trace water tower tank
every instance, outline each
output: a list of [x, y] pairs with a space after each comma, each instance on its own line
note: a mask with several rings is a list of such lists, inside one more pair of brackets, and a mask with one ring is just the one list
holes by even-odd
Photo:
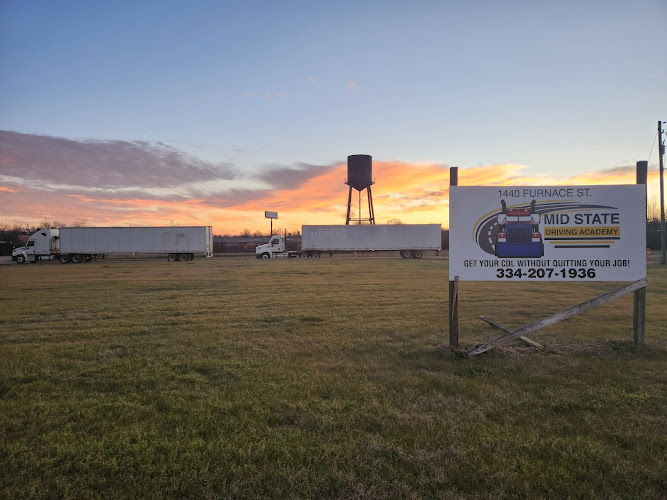
[[372, 173], [372, 156], [359, 154], [360, 155], [352, 155], [348, 156], [348, 177], [347, 184], [360, 192], [373, 184]]

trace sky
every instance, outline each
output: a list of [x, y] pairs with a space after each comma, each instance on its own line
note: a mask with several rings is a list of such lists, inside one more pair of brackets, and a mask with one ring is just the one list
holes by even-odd
[[636, 161], [649, 160], [649, 198], [658, 194], [657, 120], [667, 121], [667, 65], [665, 61], [666, 0], [530, 0], [352, 1], [230, 0], [101, 2], [77, 0], [0, 0], [0, 224], [37, 225], [45, 219], [66, 224], [84, 220], [90, 225], [212, 225], [215, 235], [269, 230], [266, 210], [280, 213], [273, 226], [295, 231], [303, 224], [343, 224], [347, 207], [347, 155], [366, 154], [373, 156], [373, 197], [376, 222], [448, 223], [449, 167], [458, 165], [460, 185], [634, 184]]

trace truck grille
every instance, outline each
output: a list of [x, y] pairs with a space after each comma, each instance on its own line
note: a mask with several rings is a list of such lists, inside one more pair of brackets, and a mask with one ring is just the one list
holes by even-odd
[[531, 243], [532, 233], [532, 229], [530, 225], [523, 224], [519, 224], [511, 227], [508, 227], [506, 231], [507, 237], [507, 242], [512, 244], [516, 244]]

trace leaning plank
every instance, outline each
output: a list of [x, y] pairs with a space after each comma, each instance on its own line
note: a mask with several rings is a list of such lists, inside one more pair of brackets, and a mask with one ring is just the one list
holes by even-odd
[[539, 329], [556, 323], [615, 299], [639, 289], [647, 287], [648, 280], [644, 278], [624, 286], [557, 313], [553, 315], [501, 336], [486, 344], [475, 348], [468, 352], [469, 355], [477, 355], [505, 344], [515, 339], [528, 334]]
[[[504, 331], [511, 334], [512, 330], [511, 330], [500, 323], [490, 318], [481, 315], [477, 317], [491, 325]], [[525, 336], [522, 336], [518, 338], [533, 347], [539, 348], [543, 347], [541, 344]]]

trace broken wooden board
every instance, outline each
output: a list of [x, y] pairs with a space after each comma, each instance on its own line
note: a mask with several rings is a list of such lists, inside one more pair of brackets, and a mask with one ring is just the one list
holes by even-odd
[[515, 339], [528, 334], [542, 328], [556, 323], [576, 315], [584, 311], [588, 310], [645, 287], [648, 285], [648, 279], [644, 278], [596, 297], [567, 309], [558, 312], [549, 317], [545, 318], [501, 336], [484, 345], [475, 348], [468, 352], [469, 355], [477, 355], [505, 344]]
[[[481, 315], [477, 317], [491, 325], [504, 331], [511, 334], [512, 330], [511, 330], [500, 323], [490, 318]], [[541, 344], [525, 336], [522, 336], [518, 338], [532, 347], [540, 348], [543, 347]]]

